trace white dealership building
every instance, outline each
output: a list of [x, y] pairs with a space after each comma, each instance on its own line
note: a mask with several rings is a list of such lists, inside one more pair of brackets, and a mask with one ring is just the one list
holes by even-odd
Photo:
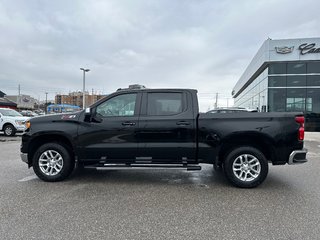
[[277, 40], [267, 39], [260, 48], [241, 77], [234, 87], [232, 93], [234, 100], [234, 106], [255, 109], [259, 109], [259, 111], [280, 112], [288, 111], [303, 112], [306, 114], [307, 126], [310, 130], [320, 130], [320, 38], [302, 38], [300, 39], [285, 39]]

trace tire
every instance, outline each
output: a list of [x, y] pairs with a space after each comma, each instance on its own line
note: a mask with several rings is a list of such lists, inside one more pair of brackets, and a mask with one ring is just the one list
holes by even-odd
[[266, 158], [263, 153], [259, 150], [253, 147], [247, 147], [243, 146], [232, 150], [230, 153], [228, 153], [223, 163], [223, 168], [226, 178], [234, 185], [241, 188], [251, 188], [256, 187], [264, 181], [267, 176], [268, 172], [268, 162]]
[[15, 127], [11, 124], [7, 124], [3, 127], [4, 135], [7, 136], [14, 136], [16, 132], [16, 131]]
[[72, 159], [70, 154], [68, 150], [63, 146], [57, 143], [46, 143], [38, 148], [35, 153], [33, 157], [33, 167], [34, 171], [38, 177], [44, 181], [50, 182], [54, 182], [63, 180], [67, 178], [71, 173], [74, 168], [75, 162], [74, 164], [74, 159]]

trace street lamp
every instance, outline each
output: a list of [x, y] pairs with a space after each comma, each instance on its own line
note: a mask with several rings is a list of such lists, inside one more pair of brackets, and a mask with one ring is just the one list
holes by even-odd
[[45, 102], [46, 100], [45, 105], [45, 114], [47, 114], [47, 98], [48, 92], [45, 92], [46, 96], [46, 98]]
[[79, 69], [83, 71], [83, 109], [85, 109], [85, 73], [90, 71], [90, 69], [81, 68]]

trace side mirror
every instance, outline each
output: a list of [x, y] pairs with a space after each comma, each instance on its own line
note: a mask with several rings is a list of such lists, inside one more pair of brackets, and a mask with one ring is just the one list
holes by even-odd
[[85, 116], [84, 121], [86, 122], [90, 122], [92, 117], [92, 110], [90, 108], [86, 108], [85, 111]]
[[101, 117], [97, 115], [95, 111], [92, 111], [94, 110], [90, 108], [86, 108], [85, 111], [85, 120], [83, 121], [87, 122], [91, 122], [100, 123], [104, 120]]

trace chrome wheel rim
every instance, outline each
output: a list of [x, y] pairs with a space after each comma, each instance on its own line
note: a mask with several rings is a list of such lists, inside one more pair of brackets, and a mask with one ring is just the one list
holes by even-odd
[[242, 154], [235, 159], [233, 163], [233, 172], [236, 177], [240, 180], [245, 182], [249, 182], [255, 180], [260, 174], [261, 169], [261, 165], [259, 161], [255, 156], [248, 154]]
[[45, 150], [47, 151], [43, 152], [39, 158], [39, 167], [42, 172], [46, 175], [48, 176], [52, 176], [56, 175], [61, 172], [61, 171], [63, 167], [63, 159], [61, 155], [61, 154], [54, 150]]
[[6, 127], [5, 130], [6, 135], [11, 135], [13, 130], [12, 129], [11, 127]]

